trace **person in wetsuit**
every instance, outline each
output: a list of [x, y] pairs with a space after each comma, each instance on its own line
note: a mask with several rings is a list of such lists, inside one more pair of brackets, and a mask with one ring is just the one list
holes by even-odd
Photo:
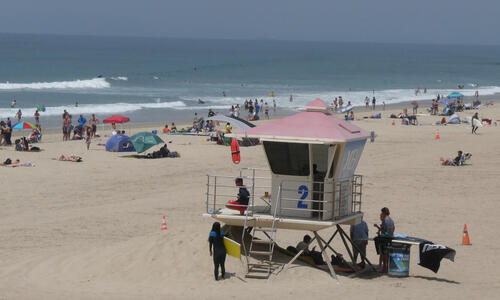
[[221, 279], [224, 279], [225, 275], [225, 265], [226, 251], [223, 240], [224, 238], [224, 233], [221, 229], [220, 223], [215, 221], [212, 227], [212, 230], [209, 235], [209, 248], [210, 254], [213, 258], [214, 264], [214, 270], [215, 280], [218, 280], [220, 278], [218, 277], [219, 265], [221, 268], [221, 275], [222, 273]]

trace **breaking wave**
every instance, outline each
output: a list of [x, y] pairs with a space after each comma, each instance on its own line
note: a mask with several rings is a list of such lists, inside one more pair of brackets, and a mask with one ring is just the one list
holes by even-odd
[[21, 83], [9, 83], [11, 82], [0, 83], [0, 90], [31, 90], [54, 89], [101, 89], [108, 88], [111, 86], [109, 82], [107, 82], [105, 78], [94, 78], [92, 79], [87, 79], [68, 81], [43, 82]]

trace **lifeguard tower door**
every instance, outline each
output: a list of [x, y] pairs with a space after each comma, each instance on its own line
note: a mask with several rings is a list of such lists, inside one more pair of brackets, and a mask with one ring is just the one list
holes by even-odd
[[334, 206], [333, 207], [335, 192], [334, 177], [336, 164], [335, 159], [335, 154], [337, 149], [337, 145], [333, 144], [327, 145], [322, 145], [322, 161], [324, 165], [325, 172], [323, 178], [319, 178], [324, 182], [322, 190], [322, 201], [326, 201], [321, 205], [322, 212], [320, 215], [320, 220], [330, 220], [333, 218]]

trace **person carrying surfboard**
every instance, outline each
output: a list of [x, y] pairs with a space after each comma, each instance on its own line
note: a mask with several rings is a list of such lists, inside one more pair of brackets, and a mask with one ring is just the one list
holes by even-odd
[[215, 280], [219, 280], [218, 273], [220, 265], [221, 271], [221, 279], [223, 280], [225, 277], [225, 269], [226, 249], [224, 245], [224, 233], [221, 229], [220, 222], [213, 222], [212, 229], [209, 235], [209, 250], [210, 254], [213, 258], [214, 264], [214, 270]]

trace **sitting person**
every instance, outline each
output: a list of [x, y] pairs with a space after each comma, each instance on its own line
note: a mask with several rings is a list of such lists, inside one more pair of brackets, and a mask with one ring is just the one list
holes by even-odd
[[171, 127], [170, 129], [172, 133], [178, 132], [177, 131], [177, 130], [176, 126], [174, 122], [172, 122]]
[[78, 156], [74, 155], [70, 155], [70, 156], [64, 154], [60, 154], [62, 155], [57, 159], [60, 161], [80, 162], [82, 162], [82, 158]]
[[30, 142], [33, 143], [39, 142], [41, 138], [41, 134], [39, 130], [38, 129], [34, 129], [32, 133], [30, 134], [29, 139]]
[[168, 124], [167, 123], [163, 129], [163, 133], [167, 134], [171, 132], [172, 131], [168, 128]]
[[302, 251], [301, 256], [307, 257], [311, 257], [313, 260], [315, 265], [324, 265], [325, 263], [320, 252], [316, 251], [314, 246], [312, 250], [309, 250], [309, 246], [312, 240], [310, 236], [306, 234], [305, 236], [304, 234], [303, 240], [299, 242], [295, 248], [291, 246], [287, 247], [287, 250], [295, 254], [297, 254]]
[[176, 157], [180, 157], [180, 154], [177, 152], [170, 152], [169, 148], [168, 150], [166, 143], [165, 145], [161, 147], [158, 151], [155, 151], [146, 155], [146, 158], [157, 158]]
[[240, 215], [243, 215], [245, 211], [246, 211], [248, 207], [249, 199], [250, 194], [246, 187], [243, 184], [243, 180], [241, 177], [237, 177], [235, 181], [235, 185], [239, 187], [239, 191], [237, 196], [237, 200], [229, 201], [226, 205], [227, 208], [240, 211]]
[[443, 165], [458, 166], [462, 164], [463, 157], [463, 153], [462, 151], [458, 151], [457, 157], [456, 157], [453, 159], [446, 159], [440, 158], [441, 164]]
[[22, 144], [20, 139], [16, 139], [15, 142], [15, 150], [18, 151], [24, 151], [24, 145]]

